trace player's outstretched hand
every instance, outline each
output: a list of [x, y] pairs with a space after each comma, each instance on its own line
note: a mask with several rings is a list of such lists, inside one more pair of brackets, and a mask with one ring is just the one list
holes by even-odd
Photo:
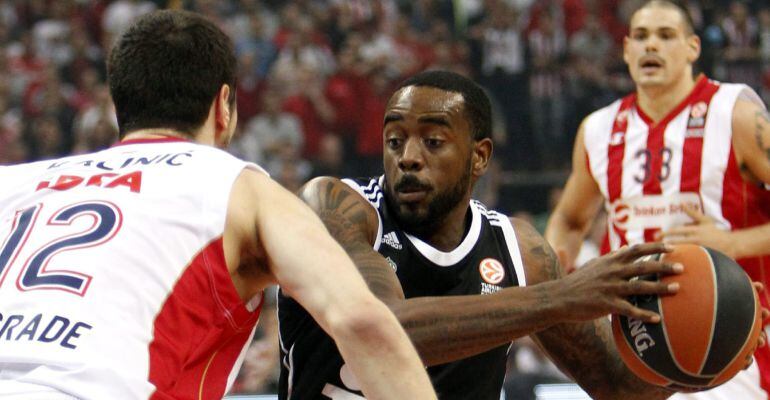
[[557, 301], [566, 302], [564, 309], [568, 320], [576, 322], [590, 320], [610, 314], [621, 314], [647, 322], [658, 323], [661, 317], [653, 312], [635, 307], [628, 301], [628, 297], [634, 295], [667, 295], [676, 293], [680, 287], [678, 283], [653, 282], [634, 278], [652, 274], [677, 274], [682, 272], [684, 267], [680, 263], [675, 264], [651, 260], [643, 257], [672, 251], [671, 246], [661, 243], [649, 243], [623, 248], [593, 260], [574, 272], [554, 282], [559, 286]]

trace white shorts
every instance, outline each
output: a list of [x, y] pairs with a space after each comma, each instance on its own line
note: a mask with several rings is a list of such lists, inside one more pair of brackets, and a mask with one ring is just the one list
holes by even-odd
[[734, 378], [722, 385], [707, 391], [689, 394], [678, 393], [668, 398], [671, 400], [768, 400], [768, 394], [760, 387], [760, 376], [758, 367], [755, 360], [749, 368], [738, 373]]
[[13, 380], [4, 380], [0, 379], [0, 398], [4, 400], [78, 400], [77, 398], [48, 387], [34, 384], [18, 382]]

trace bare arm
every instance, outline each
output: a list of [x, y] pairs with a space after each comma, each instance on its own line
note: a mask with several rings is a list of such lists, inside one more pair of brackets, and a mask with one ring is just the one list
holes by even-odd
[[[618, 303], [597, 301], [595, 285], [604, 280], [591, 278], [586, 285], [574, 286], [577, 278], [566, 282], [552, 282], [530, 287], [505, 289], [490, 295], [422, 297], [405, 300], [398, 278], [383, 257], [372, 248], [378, 220], [375, 210], [355, 191], [335, 178], [318, 178], [308, 183], [299, 194], [319, 215], [333, 236], [342, 244], [375, 294], [390, 306], [414, 343], [426, 364], [431, 365], [452, 361], [480, 353], [564, 320], [589, 320], [616, 309], [648, 319], [651, 315]], [[662, 291], [660, 286], [637, 288], [637, 290]], [[564, 299], [575, 299], [574, 304], [581, 304], [577, 311]]]
[[[746, 90], [741, 95], [736, 103], [733, 113], [733, 146], [738, 164], [747, 176], [746, 178], [758, 184], [764, 184], [766, 188], [770, 190], [770, 115], [759, 97], [751, 90]], [[770, 223], [759, 226], [732, 232], [734, 247], [733, 257], [738, 258], [768, 254], [770, 247]]]
[[574, 269], [574, 261], [577, 256], [584, 237], [602, 201], [602, 195], [587, 166], [587, 158], [584, 146], [584, 123], [579, 129], [573, 150], [572, 171], [569, 177], [560, 200], [549, 219], [545, 234], [546, 239], [556, 251], [560, 261], [565, 270], [570, 271]]
[[[229, 235], [229, 242], [250, 243], [255, 236], [260, 249], [247, 248], [247, 253], [263, 253], [265, 263], [284, 291], [297, 300], [335, 340], [344, 359], [362, 383], [364, 394], [371, 399], [409, 398], [436, 399], [425, 371], [407, 337], [387, 308], [371, 294], [350, 260], [341, 248], [330, 236], [313, 212], [294, 196], [263, 174], [247, 170], [236, 181], [228, 210], [228, 225], [241, 226], [240, 233], [253, 231], [253, 235]], [[251, 216], [247, 218], [231, 219], [231, 213], [236, 217]], [[244, 226], [237, 221], [252, 221]]]
[[[645, 383], [628, 370], [620, 358], [613, 340], [609, 320], [604, 316], [589, 322], [559, 324], [532, 335], [533, 339], [541, 346], [560, 369], [569, 375], [594, 399], [607, 399], [642, 400], [663, 399], [668, 397], [674, 392]], [[554, 279], [562, 279], [562, 271], [555, 254], [546, 241], [534, 232], [529, 234], [530, 240], [522, 244], [522, 253], [525, 258], [527, 279], [534, 282], [542, 282]], [[605, 257], [617, 257], [619, 253]], [[581, 269], [570, 277], [585, 270]]]

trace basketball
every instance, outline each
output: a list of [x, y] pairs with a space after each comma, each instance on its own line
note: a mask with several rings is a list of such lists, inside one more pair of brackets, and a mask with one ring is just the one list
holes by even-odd
[[[634, 296], [629, 300], [638, 307], [656, 312], [661, 316], [661, 323], [645, 323], [639, 320], [618, 315], [612, 317], [613, 336], [621, 357], [632, 372], [649, 383], [687, 392], [704, 390], [724, 383], [745, 367], [753, 354], [761, 327], [761, 309], [756, 292], [744, 271], [734, 260], [715, 250], [697, 245], [677, 245], [671, 253], [655, 256], [666, 262], [678, 262], [685, 266], [682, 274], [662, 277], [661, 282], [680, 282], [678, 294], [667, 296]], [[659, 280], [656, 275], [644, 279]]]

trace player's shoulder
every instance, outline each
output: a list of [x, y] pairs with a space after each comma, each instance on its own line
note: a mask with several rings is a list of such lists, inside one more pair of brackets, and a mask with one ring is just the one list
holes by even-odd
[[610, 132], [613, 128], [615, 121], [619, 118], [628, 118], [627, 112], [620, 114], [622, 104], [629, 96], [618, 99], [607, 105], [594, 111], [584, 118], [581, 124], [577, 136], [582, 137], [586, 145], [593, 143], [599, 143], [603, 137], [608, 141], [610, 137]]
[[555, 279], [559, 277], [561, 269], [556, 255], [541, 233], [528, 221], [524, 219], [511, 216], [506, 216], [515, 233], [526, 279], [527, 285], [530, 285]]
[[632, 95], [621, 98], [619, 98], [608, 104], [592, 112], [584, 118], [583, 123], [584, 124], [597, 121], [614, 121], [617, 117], [617, 115], [621, 107], [622, 102]]

